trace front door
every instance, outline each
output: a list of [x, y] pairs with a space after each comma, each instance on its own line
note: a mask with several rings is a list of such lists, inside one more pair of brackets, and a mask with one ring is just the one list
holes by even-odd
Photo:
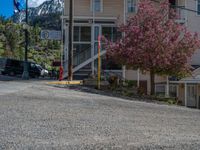
[[195, 85], [188, 85], [187, 88], [187, 105], [188, 107], [192, 107], [196, 108], [197, 106], [197, 86]]

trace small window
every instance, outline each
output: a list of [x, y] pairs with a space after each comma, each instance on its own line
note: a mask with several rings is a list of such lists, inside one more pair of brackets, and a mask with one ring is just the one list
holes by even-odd
[[197, 15], [200, 15], [200, 0], [197, 0]]
[[103, 2], [102, 1], [104, 0], [91, 0], [91, 10], [97, 12], [102, 12], [102, 9], [103, 5], [102, 7]]
[[128, 13], [132, 13], [136, 12], [136, 0], [127, 0], [127, 7]]

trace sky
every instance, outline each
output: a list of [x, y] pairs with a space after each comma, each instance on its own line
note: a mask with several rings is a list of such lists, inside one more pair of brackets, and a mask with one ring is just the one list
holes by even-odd
[[[0, 0], [0, 15], [2, 15], [8, 17], [12, 16], [14, 11], [13, 8], [13, 0]], [[29, 0], [29, 7], [36, 7], [45, 1], [46, 0]]]

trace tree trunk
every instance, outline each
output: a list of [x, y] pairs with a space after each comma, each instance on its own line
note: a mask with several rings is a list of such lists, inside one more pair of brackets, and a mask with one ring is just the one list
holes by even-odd
[[154, 95], [155, 93], [155, 75], [154, 71], [150, 71], [150, 77], [151, 91], [151, 95]]

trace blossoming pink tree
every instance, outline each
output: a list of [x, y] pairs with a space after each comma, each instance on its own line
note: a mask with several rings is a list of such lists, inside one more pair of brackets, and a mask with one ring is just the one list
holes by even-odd
[[200, 42], [196, 33], [194, 34], [190, 32], [182, 25], [176, 22], [177, 16], [174, 10], [170, 8], [168, 1], [165, 1], [159, 4], [159, 5], [149, 0], [141, 0], [138, 7], [138, 11], [136, 15], [128, 19], [127, 23], [120, 26], [119, 30], [124, 33], [124, 36], [116, 42], [107, 41], [106, 48], [108, 57], [115, 61], [116, 63], [120, 63], [136, 69], [139, 68], [142, 70], [150, 72], [151, 86], [151, 93], [153, 96], [155, 89], [155, 74], [177, 75], [181, 73], [189, 71], [189, 67], [188, 62], [195, 50], [200, 47]]

